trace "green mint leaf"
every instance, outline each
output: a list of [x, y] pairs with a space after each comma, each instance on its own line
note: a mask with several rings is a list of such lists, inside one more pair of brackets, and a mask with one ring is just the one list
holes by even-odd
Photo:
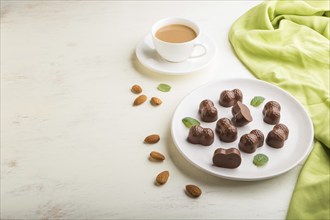
[[171, 86], [167, 84], [159, 84], [157, 88], [159, 91], [165, 92], [169, 92], [171, 88]]
[[258, 154], [254, 156], [253, 161], [254, 164], [259, 167], [265, 165], [268, 161], [269, 160], [267, 156], [264, 154]]
[[190, 128], [195, 125], [200, 125], [200, 122], [197, 120], [193, 118], [189, 117], [186, 117], [182, 119], [183, 124], [188, 128]]
[[251, 100], [250, 105], [251, 105], [255, 107], [257, 107], [261, 104], [262, 104], [265, 99], [264, 97], [260, 96], [256, 96]]

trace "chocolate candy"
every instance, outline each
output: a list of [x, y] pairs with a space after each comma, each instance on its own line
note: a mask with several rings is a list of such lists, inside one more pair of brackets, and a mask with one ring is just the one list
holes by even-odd
[[241, 101], [242, 103], [243, 95], [240, 89], [235, 89], [233, 90], [225, 90], [221, 92], [219, 100], [219, 104], [224, 107], [230, 107], [234, 105], [237, 101]]
[[281, 107], [279, 103], [275, 101], [270, 101], [265, 104], [263, 111], [264, 118], [263, 119], [266, 123], [274, 125], [274, 124], [278, 124], [280, 120], [280, 113]]
[[212, 129], [208, 128], [204, 128], [198, 125], [195, 125], [190, 128], [188, 137], [188, 141], [193, 144], [200, 144], [206, 146], [207, 146], [211, 145], [214, 141], [214, 134]]
[[240, 166], [241, 162], [241, 155], [239, 150], [235, 148], [223, 149], [224, 148], [219, 148], [215, 150], [213, 157], [213, 164], [218, 167], [229, 168], [236, 168]]
[[201, 102], [199, 108], [199, 112], [201, 116], [201, 120], [205, 122], [213, 122], [217, 120], [218, 118], [218, 112], [216, 108], [214, 107], [214, 103], [210, 100], [206, 99]]
[[233, 106], [232, 111], [233, 119], [232, 117], [232, 122], [233, 122], [235, 126], [240, 127], [245, 125], [252, 121], [253, 119], [251, 115], [250, 111], [247, 106], [242, 103], [243, 102], [237, 101], [237, 103]]
[[274, 148], [279, 148], [283, 147], [284, 143], [288, 138], [289, 132], [289, 130], [287, 126], [283, 124], [278, 124], [274, 126], [272, 131], [269, 132], [266, 139], [266, 143], [270, 146]]
[[248, 134], [244, 134], [240, 139], [239, 145], [239, 149], [247, 153], [251, 153], [255, 152], [257, 148], [262, 146], [264, 142], [264, 136], [262, 132], [260, 130], [256, 129], [254, 130], [253, 130]]
[[228, 118], [222, 118], [218, 120], [216, 124], [216, 128], [215, 130], [219, 137], [221, 141], [228, 142], [232, 142], [236, 140], [237, 138], [237, 129]]

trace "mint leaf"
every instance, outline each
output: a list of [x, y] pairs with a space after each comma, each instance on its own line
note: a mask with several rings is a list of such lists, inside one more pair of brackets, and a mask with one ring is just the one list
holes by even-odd
[[254, 164], [259, 167], [265, 165], [268, 161], [269, 160], [267, 156], [264, 154], [258, 154], [254, 156], [253, 161]]
[[197, 120], [193, 118], [189, 117], [186, 117], [182, 119], [183, 124], [188, 128], [190, 128], [195, 125], [200, 125], [200, 122]]
[[159, 84], [157, 88], [159, 91], [165, 92], [169, 92], [171, 88], [171, 86], [167, 84]]
[[251, 100], [250, 105], [251, 105], [255, 107], [257, 107], [261, 104], [262, 104], [265, 99], [264, 97], [260, 96], [256, 96]]

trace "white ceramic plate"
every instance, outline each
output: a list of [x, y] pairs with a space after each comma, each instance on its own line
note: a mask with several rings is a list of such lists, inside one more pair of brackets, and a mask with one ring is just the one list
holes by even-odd
[[[200, 37], [200, 42], [204, 44], [208, 48], [207, 52], [204, 56], [196, 58], [190, 58], [183, 62], [177, 63], [169, 62], [161, 58], [156, 51], [153, 44], [151, 34], [149, 34], [136, 46], [136, 53], [137, 57], [141, 64], [153, 71], [164, 74], [173, 75], [181, 75], [193, 73], [201, 70], [207, 67], [212, 61], [216, 54], [216, 46], [214, 41], [208, 36], [202, 33]], [[197, 50], [196, 53], [200, 53]]]
[[[273, 85], [262, 81], [250, 79], [229, 79], [213, 82], [196, 89], [189, 94], [181, 101], [176, 110], [172, 120], [171, 131], [174, 142], [178, 149], [187, 160], [197, 167], [209, 173], [219, 177], [236, 180], [252, 181], [270, 178], [284, 173], [296, 166], [300, 162], [307, 157], [312, 147], [314, 133], [312, 123], [307, 113], [294, 97], [281, 89]], [[249, 108], [253, 117], [253, 121], [246, 126], [238, 128], [238, 138], [235, 142], [229, 143], [221, 142], [215, 132], [215, 141], [211, 146], [193, 145], [186, 140], [188, 136], [189, 129], [184, 126], [182, 119], [186, 117], [192, 117], [201, 121], [201, 126], [215, 130], [216, 122], [210, 123], [202, 122], [199, 117], [198, 110], [200, 102], [205, 99], [209, 99], [213, 101], [218, 111], [219, 119], [225, 117], [232, 119], [231, 108], [224, 108], [218, 104], [219, 97], [221, 92], [226, 89], [231, 90], [236, 88], [240, 89], [243, 94], [243, 101]], [[265, 104], [272, 100], [279, 102], [282, 107], [280, 123], [286, 124], [289, 129], [289, 137], [282, 149], [277, 149], [270, 147], [265, 143], [252, 154], [241, 152], [242, 162], [238, 168], [234, 169], [229, 169], [213, 166], [212, 159], [214, 151], [219, 147], [226, 148], [234, 147], [238, 149], [238, 144], [240, 137], [254, 129], [260, 129], [264, 134], [265, 138], [274, 125], [269, 125], [263, 122], [262, 110]], [[259, 153], [265, 154], [270, 158], [266, 166], [258, 167], [253, 164], [253, 156]], [[267, 99], [258, 107], [254, 107], [249, 104], [251, 99], [255, 96], [262, 96]]]

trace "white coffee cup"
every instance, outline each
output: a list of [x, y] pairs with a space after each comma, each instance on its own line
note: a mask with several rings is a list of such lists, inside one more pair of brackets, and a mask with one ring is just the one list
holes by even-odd
[[[162, 58], [168, 61], [173, 62], [182, 62], [188, 59], [193, 58], [197, 58], [203, 56], [207, 53], [207, 49], [206, 45], [199, 42], [199, 40], [201, 33], [199, 26], [194, 22], [190, 20], [183, 18], [174, 17], [170, 17], [161, 20], [155, 23], [152, 27], [151, 33], [155, 49]], [[192, 29], [196, 33], [196, 37], [193, 39], [188, 41], [176, 43], [169, 42], [158, 39], [156, 36], [157, 31], [163, 27], [170, 25], [177, 25], [175, 24], [187, 26]], [[194, 54], [194, 50], [198, 47], [202, 48], [202, 52], [196, 55]]]

